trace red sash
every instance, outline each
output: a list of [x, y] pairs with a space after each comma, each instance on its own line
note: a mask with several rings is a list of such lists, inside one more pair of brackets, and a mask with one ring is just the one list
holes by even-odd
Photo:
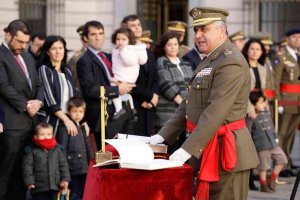
[[300, 93], [300, 84], [280, 84], [280, 92], [291, 93]]
[[[209, 182], [215, 182], [219, 181], [218, 165], [219, 145], [218, 140], [218, 136], [222, 136], [223, 141], [222, 152], [222, 156], [221, 160], [223, 169], [226, 171], [230, 171], [235, 167], [237, 160], [234, 135], [231, 131], [241, 129], [246, 127], [245, 118], [240, 120], [236, 121], [220, 127], [214, 136], [206, 146], [203, 152], [201, 164], [197, 182], [196, 200], [209, 200]], [[192, 134], [192, 130], [197, 126], [187, 119], [187, 128]]]
[[264, 92], [265, 97], [269, 99], [271, 99], [275, 97], [275, 91], [270, 89], [265, 89]]

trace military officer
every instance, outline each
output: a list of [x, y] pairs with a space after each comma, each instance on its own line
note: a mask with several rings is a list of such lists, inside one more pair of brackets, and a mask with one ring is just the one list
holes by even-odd
[[[190, 134], [181, 147], [170, 156], [170, 160], [176, 160], [184, 162], [191, 158], [196, 158], [201, 160], [196, 195], [196, 199], [235, 199], [246, 200], [248, 191], [249, 175], [250, 169], [256, 167], [258, 163], [257, 154], [249, 132], [245, 124], [245, 119], [250, 89], [250, 77], [249, 66], [241, 53], [228, 39], [225, 21], [229, 13], [227, 11], [215, 8], [200, 8], [196, 7], [189, 11], [190, 16], [193, 17], [193, 24], [195, 35], [201, 42], [198, 50], [208, 56], [198, 65], [189, 83], [187, 98], [179, 107], [171, 118], [158, 133], [150, 138], [150, 143], [155, 144], [166, 141], [169, 145], [173, 143], [181, 132], [186, 128]], [[218, 163], [223, 163], [219, 167]]]
[[79, 90], [80, 88], [80, 86], [77, 74], [76, 66], [78, 61], [81, 57], [86, 51], [88, 45], [87, 44], [83, 39], [82, 33], [83, 27], [83, 25], [82, 25], [78, 27], [76, 31], [79, 35], [80, 36], [80, 40], [82, 44], [82, 46], [80, 50], [75, 52], [68, 62], [68, 64], [70, 68], [74, 82], [76, 83], [76, 86]]
[[300, 122], [300, 76], [298, 50], [300, 46], [300, 28], [296, 28], [288, 31], [286, 33], [287, 46], [283, 48], [281, 52], [274, 58], [273, 63], [275, 70], [275, 92], [276, 96], [279, 100], [279, 110], [281, 113], [279, 124], [279, 144], [289, 159], [289, 162], [286, 169], [281, 173], [285, 176], [289, 174], [293, 175], [290, 169], [292, 164], [291, 162], [290, 155], [292, 147], [295, 130]]
[[243, 48], [245, 43], [245, 35], [243, 31], [238, 31], [234, 33], [229, 36], [229, 38], [234, 45], [235, 45], [241, 52]]
[[150, 37], [151, 37], [151, 31], [149, 30], [144, 31], [142, 33], [142, 37], [141, 35], [140, 41], [146, 44], [146, 48], [149, 49], [151, 48], [151, 43], [152, 45], [153, 41]]
[[180, 36], [179, 43], [180, 41], [179, 57], [182, 58], [182, 56], [186, 54], [187, 52], [191, 50], [191, 48], [183, 44], [184, 39], [186, 30], [187, 28], [187, 24], [185, 22], [179, 21], [169, 21], [167, 24], [168, 28], [168, 32], [169, 31], [177, 32]]

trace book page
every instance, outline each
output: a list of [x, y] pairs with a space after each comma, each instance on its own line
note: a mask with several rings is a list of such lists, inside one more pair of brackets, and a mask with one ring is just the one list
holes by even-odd
[[183, 166], [183, 164], [179, 161], [174, 161], [162, 159], [155, 159], [149, 163], [125, 163], [121, 162], [120, 164], [121, 168], [135, 169], [148, 170], [155, 170], [168, 168], [175, 167]]
[[132, 163], [148, 163], [154, 160], [154, 154], [152, 150], [149, 146], [143, 142], [136, 139], [107, 139], [106, 142], [114, 147], [118, 152], [119, 153], [121, 162]]
[[133, 135], [127, 134], [122, 134], [118, 133], [118, 139], [136, 139], [141, 141], [145, 143], [150, 143], [150, 137], [144, 136]]

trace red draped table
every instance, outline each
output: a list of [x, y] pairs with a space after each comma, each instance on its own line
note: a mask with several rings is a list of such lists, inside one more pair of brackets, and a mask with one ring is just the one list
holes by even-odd
[[151, 171], [127, 169], [93, 168], [94, 162], [92, 162], [89, 168], [84, 193], [84, 200], [192, 200], [193, 176], [193, 170], [191, 166], [187, 165], [180, 167]]

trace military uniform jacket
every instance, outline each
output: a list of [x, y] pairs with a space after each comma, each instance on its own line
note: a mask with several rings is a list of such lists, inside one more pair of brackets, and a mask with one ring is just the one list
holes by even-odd
[[[213, 137], [220, 126], [245, 118], [247, 109], [247, 105], [250, 89], [250, 76], [249, 67], [246, 61], [236, 47], [231, 44], [230, 40], [227, 40], [215, 50], [204, 60], [200, 64], [195, 71], [189, 83], [189, 89], [186, 101], [183, 101], [171, 119], [165, 125], [159, 133], [169, 144], [172, 144], [178, 136], [186, 127], [186, 117], [193, 123], [197, 125], [193, 131], [181, 147], [193, 156], [199, 159], [201, 156], [205, 147]], [[245, 128], [233, 131], [235, 137], [237, 157], [238, 159], [236, 167], [230, 172], [241, 171], [252, 168], [257, 166], [258, 162], [257, 154], [250, 134], [247, 128]], [[219, 138], [220, 148], [222, 148], [222, 140]], [[218, 173], [225, 173], [221, 168]]]
[[273, 64], [275, 69], [275, 89], [276, 97], [284, 103], [293, 102], [295, 103], [292, 105], [283, 105], [284, 107], [284, 112], [287, 113], [291, 114], [295, 114], [299, 113], [299, 106], [294, 102], [299, 102], [300, 98], [300, 93], [290, 93], [280, 92], [280, 84], [296, 84], [300, 85], [299, 75], [300, 76], [299, 64], [289, 52], [285, 47], [273, 60]]

